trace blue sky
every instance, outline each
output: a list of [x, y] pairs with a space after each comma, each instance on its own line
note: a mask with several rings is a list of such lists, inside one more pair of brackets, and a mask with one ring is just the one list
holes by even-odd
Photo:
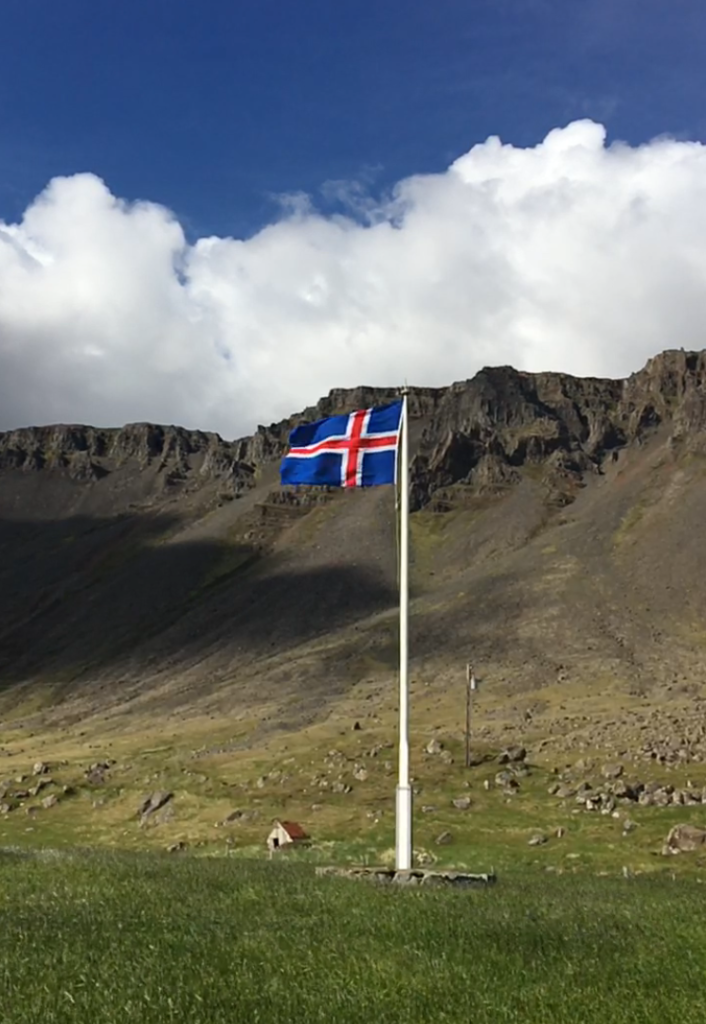
[[325, 205], [320, 186], [331, 180], [359, 180], [377, 194], [409, 174], [444, 170], [453, 159], [492, 134], [522, 147], [539, 142], [550, 129], [587, 116], [606, 124], [610, 136], [638, 143], [662, 133], [701, 140], [706, 133], [706, 13], [701, 0], [286, 0], [4, 0], [0, 9], [0, 219], [15, 219], [53, 176], [89, 171], [104, 179], [114, 194], [163, 203], [176, 213], [190, 237], [214, 233], [244, 238], [278, 215], [274, 195], [304, 191]]
[[312, 404], [331, 388], [409, 383], [442, 386], [492, 364], [597, 376], [627, 376], [665, 347], [702, 348], [706, 307], [706, 15], [703, 0], [188, 0], [0, 0], [0, 428], [45, 423], [172, 422], [237, 436]]

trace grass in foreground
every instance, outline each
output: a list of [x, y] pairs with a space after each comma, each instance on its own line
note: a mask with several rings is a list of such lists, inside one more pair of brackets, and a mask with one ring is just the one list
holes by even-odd
[[243, 1022], [378, 1024], [428, 1022], [554, 1024], [611, 1024], [675, 1021], [698, 1024], [706, 1018], [706, 992], [702, 984], [706, 947], [703, 887], [694, 880], [657, 877], [630, 880], [510, 875], [489, 891], [459, 892], [376, 889], [364, 883], [314, 878], [310, 867], [295, 864], [117, 854], [24, 855], [0, 853], [0, 1020], [5, 1024], [237, 1024]]

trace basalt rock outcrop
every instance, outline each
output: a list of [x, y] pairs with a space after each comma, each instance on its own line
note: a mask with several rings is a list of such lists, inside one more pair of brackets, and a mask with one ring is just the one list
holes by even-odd
[[[667, 427], [675, 444], [702, 445], [701, 434], [706, 423], [706, 352], [667, 351], [649, 361], [645, 368], [625, 380], [579, 378], [557, 373], [525, 373], [509, 367], [484, 368], [472, 379], [443, 388], [411, 388], [409, 401], [414, 456], [412, 467], [413, 505], [443, 511], [471, 495], [497, 492], [517, 482], [522, 466], [540, 469], [548, 501], [561, 505], [570, 503], [586, 474], [600, 473], [605, 462], [626, 446], [640, 443], [659, 427]], [[150, 471], [162, 488], [197, 488], [217, 481], [222, 493], [236, 498], [252, 487], [261, 468], [282, 458], [290, 430], [300, 423], [395, 399], [396, 388], [337, 389], [303, 412], [232, 442], [212, 433], [146, 423], [128, 425], [118, 429], [65, 425], [20, 429], [0, 434], [0, 470], [60, 473], [81, 484], [92, 485], [116, 470]], [[277, 496], [274, 503], [299, 503], [299, 498]]]
[[259, 449], [254, 439], [233, 443], [223, 441], [217, 434], [188, 430], [178, 427], [139, 423], [115, 429], [75, 425], [61, 425], [20, 429], [0, 434], [0, 470], [20, 470], [26, 473], [42, 471], [61, 473], [80, 483], [94, 483], [117, 469], [131, 468], [135, 473], [151, 469], [160, 475], [165, 485], [192, 480], [219, 480], [230, 485], [236, 493], [248, 485], [253, 472], [252, 455]]

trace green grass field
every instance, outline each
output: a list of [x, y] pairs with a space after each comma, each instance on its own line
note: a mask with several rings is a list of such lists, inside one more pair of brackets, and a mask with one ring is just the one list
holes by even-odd
[[147, 854], [0, 854], [0, 1019], [3, 1024], [254, 1024], [258, 1022], [372, 1024], [428, 1022], [554, 1024], [701, 1023], [706, 1019], [704, 887], [694, 879], [672, 880], [667, 874], [632, 879], [510, 874], [485, 891], [409, 890], [344, 880], [315, 878], [311, 865]]

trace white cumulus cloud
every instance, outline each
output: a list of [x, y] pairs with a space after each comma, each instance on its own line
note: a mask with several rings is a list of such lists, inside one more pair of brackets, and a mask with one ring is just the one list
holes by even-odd
[[305, 197], [289, 205], [281, 219], [247, 240], [211, 236], [189, 244], [176, 218], [160, 204], [119, 200], [91, 173], [53, 179], [16, 225], [0, 222], [0, 428], [55, 422], [86, 422], [109, 426], [137, 420], [179, 423], [236, 436], [304, 407], [335, 386], [403, 383], [440, 385], [471, 376], [483, 365], [508, 363], [527, 370], [553, 369], [584, 375], [625, 376], [662, 348], [706, 345], [706, 146], [665, 138], [637, 147], [606, 143], [603, 127], [585, 120], [554, 130], [534, 148], [517, 148], [493, 138], [475, 146], [443, 173], [412, 177], [400, 182], [389, 199], [376, 203], [355, 188], [350, 190], [364, 217], [323, 216]]

